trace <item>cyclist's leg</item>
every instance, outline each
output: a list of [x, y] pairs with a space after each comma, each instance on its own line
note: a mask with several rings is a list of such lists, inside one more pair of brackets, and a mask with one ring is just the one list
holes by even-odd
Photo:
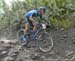
[[28, 34], [29, 28], [30, 28], [29, 25], [30, 27], [29, 23], [26, 23], [25, 25], [25, 29], [24, 34]]
[[37, 30], [37, 23], [35, 21], [33, 24], [33, 31], [36, 32]]
[[27, 18], [25, 18], [25, 25], [24, 36], [23, 34], [21, 38], [22, 42], [26, 42], [28, 37], [27, 33], [28, 34], [29, 27], [29, 23]]
[[25, 18], [25, 29], [24, 34], [27, 34], [29, 30], [30, 26], [29, 20], [26, 16]]
[[32, 36], [34, 39], [35, 35], [36, 31], [37, 33], [37, 23], [35, 22], [31, 24], [33, 24], [33, 31]]

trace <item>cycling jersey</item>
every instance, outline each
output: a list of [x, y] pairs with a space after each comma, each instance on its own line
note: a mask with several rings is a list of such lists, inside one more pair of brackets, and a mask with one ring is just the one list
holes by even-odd
[[38, 12], [38, 10], [32, 10], [28, 12], [25, 14], [25, 17], [28, 17], [33, 16], [31, 17], [36, 17], [40, 16]]
[[30, 16], [35, 17], [40, 17], [42, 20], [42, 16], [38, 13], [38, 10], [32, 10], [28, 12], [25, 14], [25, 23], [30, 23], [28, 24], [32, 25], [32, 22], [29, 18]]

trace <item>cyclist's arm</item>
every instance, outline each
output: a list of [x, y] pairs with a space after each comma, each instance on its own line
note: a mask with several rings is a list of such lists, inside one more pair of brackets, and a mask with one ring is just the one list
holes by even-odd
[[34, 21], [33, 17], [31, 16], [30, 15], [29, 20]]

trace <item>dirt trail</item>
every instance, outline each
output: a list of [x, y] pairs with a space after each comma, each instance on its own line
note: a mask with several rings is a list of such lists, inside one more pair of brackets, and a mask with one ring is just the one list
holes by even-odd
[[[53, 48], [52, 52], [44, 53], [39, 51], [37, 47], [30, 47], [23, 49], [25, 50], [20, 49], [20, 45], [19, 45], [15, 42], [11, 42], [13, 41], [12, 39], [8, 44], [8, 39], [6, 43], [3, 42], [6, 41], [2, 39], [0, 42], [0, 61], [75, 61], [75, 30], [73, 27], [72, 29], [66, 30], [64, 31], [63, 29], [57, 30], [51, 30], [50, 33], [54, 41], [54, 50]], [[14, 40], [15, 41], [16, 41], [16, 39]]]

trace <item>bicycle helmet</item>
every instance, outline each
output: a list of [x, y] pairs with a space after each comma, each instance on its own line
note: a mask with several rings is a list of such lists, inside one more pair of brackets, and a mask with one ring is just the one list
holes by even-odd
[[46, 7], [40, 7], [39, 9], [44, 11], [45, 12], [46, 11]]

